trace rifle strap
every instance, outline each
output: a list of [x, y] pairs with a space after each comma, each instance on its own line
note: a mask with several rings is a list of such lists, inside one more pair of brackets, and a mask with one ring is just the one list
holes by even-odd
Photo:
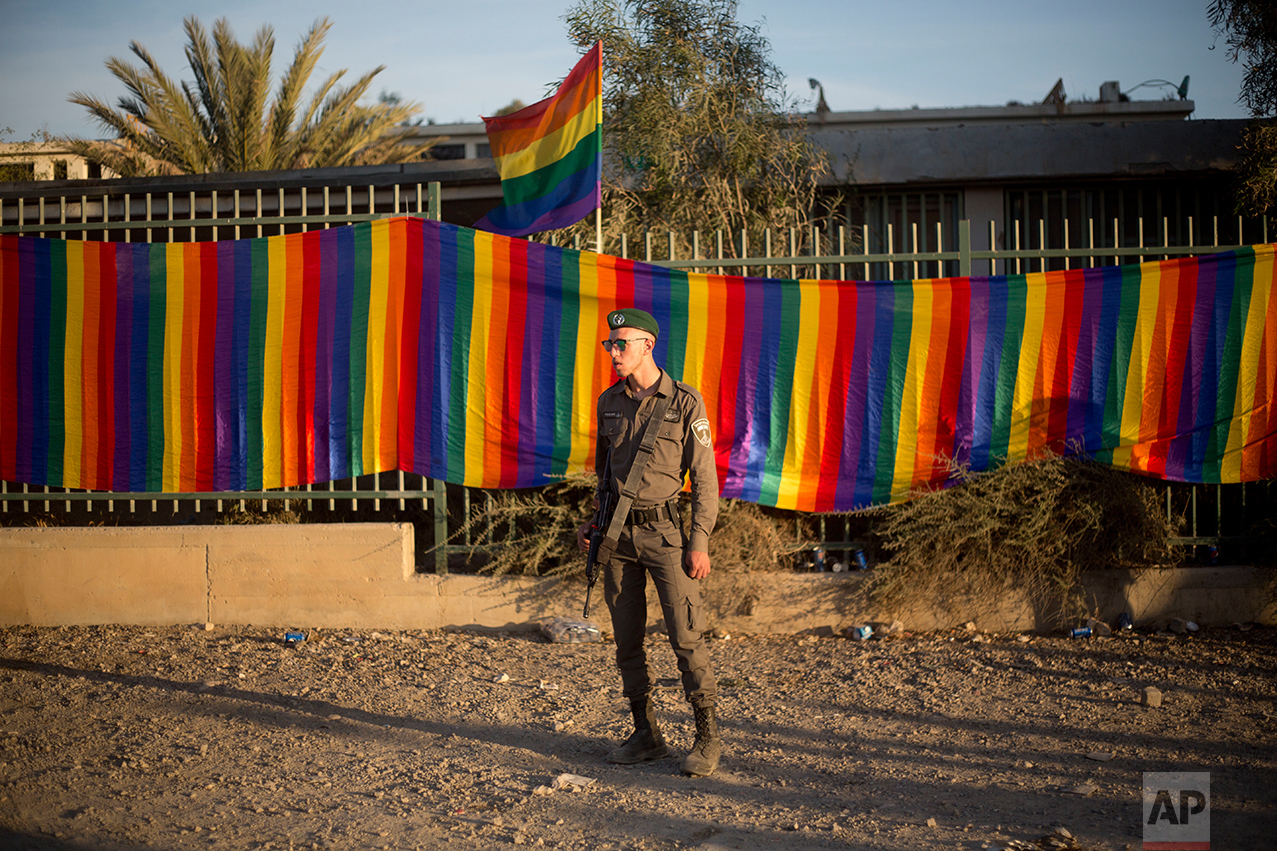
[[610, 552], [615, 550], [630, 510], [645, 468], [653, 454], [659, 430], [673, 399], [672, 393], [670, 396], [659, 396], [649, 418], [643, 428], [643, 433], [635, 459], [623, 485], [602, 545]]

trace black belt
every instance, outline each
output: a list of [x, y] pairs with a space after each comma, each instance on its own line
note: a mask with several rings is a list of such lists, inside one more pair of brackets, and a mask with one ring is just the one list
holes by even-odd
[[672, 520], [671, 513], [667, 504], [663, 504], [658, 506], [642, 509], [637, 509], [631, 508], [627, 518], [628, 523], [632, 525], [642, 525], [659, 521], [668, 518]]

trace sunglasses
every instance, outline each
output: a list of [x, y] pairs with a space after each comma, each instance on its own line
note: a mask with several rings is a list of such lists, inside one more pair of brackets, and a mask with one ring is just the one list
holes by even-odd
[[604, 350], [610, 353], [614, 349], [620, 353], [624, 353], [628, 344], [633, 343], [642, 343], [650, 338], [623, 338], [615, 340], [602, 340], [601, 344]]

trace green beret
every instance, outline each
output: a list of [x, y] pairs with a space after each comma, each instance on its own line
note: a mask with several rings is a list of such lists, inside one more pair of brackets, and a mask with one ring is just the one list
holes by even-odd
[[615, 330], [623, 328], [634, 328], [649, 332], [655, 337], [659, 336], [659, 325], [653, 316], [648, 312], [634, 308], [626, 308], [608, 312], [607, 319], [610, 329]]

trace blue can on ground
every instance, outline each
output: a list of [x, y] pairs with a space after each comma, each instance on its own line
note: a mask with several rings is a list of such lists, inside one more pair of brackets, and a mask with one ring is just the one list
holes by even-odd
[[301, 643], [306, 640], [306, 635], [301, 632], [286, 632], [284, 636], [284, 643], [288, 646], [293, 646]]
[[868, 568], [867, 559], [864, 551], [859, 549], [852, 552], [852, 563], [853, 569], [860, 570], [865, 570]]
[[1092, 634], [1092, 628], [1085, 626], [1081, 627], [1077, 627], [1070, 630], [1070, 636], [1073, 638], [1077, 638], [1090, 637]]

